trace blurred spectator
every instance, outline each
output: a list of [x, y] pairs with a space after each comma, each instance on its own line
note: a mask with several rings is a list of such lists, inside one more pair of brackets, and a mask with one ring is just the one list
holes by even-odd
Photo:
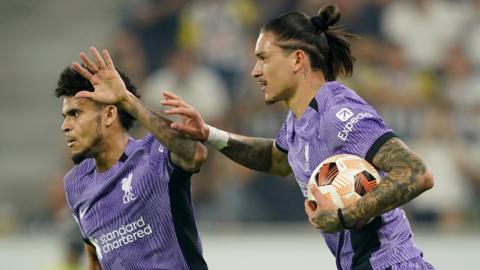
[[424, 157], [434, 173], [436, 180], [434, 191], [423, 194], [408, 204], [412, 207], [415, 220], [433, 223], [437, 222], [443, 229], [453, 229], [463, 224], [465, 220], [465, 213], [472, 202], [473, 194], [471, 186], [460, 169], [453, 154], [456, 150], [460, 139], [454, 129], [448, 103], [441, 100], [435, 103], [432, 103], [428, 108], [424, 122], [419, 135], [415, 137], [411, 143], [412, 147], [420, 155]]
[[480, 141], [480, 111], [480, 72], [474, 69], [471, 62], [467, 57], [462, 49], [458, 46], [453, 46], [447, 51], [442, 69], [442, 77], [444, 81], [443, 85], [445, 90], [445, 94], [452, 106], [453, 106], [452, 115], [456, 120], [454, 124], [466, 141], [471, 142]]
[[162, 92], [166, 90], [178, 95], [197, 108], [204, 117], [206, 121], [213, 124], [218, 122], [228, 115], [228, 111], [230, 108], [230, 102], [226, 86], [221, 78], [213, 70], [198, 62], [192, 51], [185, 49], [179, 49], [172, 52], [168, 58], [168, 62], [166, 66], [157, 70], [148, 77], [145, 81], [142, 94], [146, 103], [153, 108], [160, 109], [160, 100], [163, 99]]
[[341, 25], [346, 28], [347, 31], [358, 35], [373, 37], [380, 37], [381, 33], [380, 29], [382, 12], [384, 8], [391, 0], [371, 0], [367, 1], [349, 0], [319, 1], [317, 0], [303, 0], [298, 2], [295, 9], [302, 12], [318, 10], [323, 5], [330, 3], [336, 4], [342, 12]]
[[463, 30], [463, 36], [459, 39], [463, 41], [466, 48], [466, 52], [469, 58], [475, 66], [476, 68], [480, 68], [480, 11], [480, 0], [467, 0], [463, 5], [465, 13], [464, 14], [466, 21], [465, 26]]
[[[478, 117], [480, 114], [480, 71], [474, 68], [471, 58], [467, 58], [465, 53], [460, 46], [455, 46], [450, 48], [444, 62], [442, 70], [442, 76], [444, 83], [445, 97], [452, 106], [451, 117], [456, 120], [452, 124], [459, 135], [460, 139], [456, 151], [452, 153], [456, 158], [457, 164], [463, 174], [475, 195], [476, 202], [472, 202], [471, 209], [479, 209], [474, 205], [478, 205], [480, 196], [480, 170], [478, 165], [480, 160], [480, 118]], [[480, 216], [480, 211], [472, 211], [478, 220]]]
[[[126, 7], [126, 14], [124, 15], [123, 30], [127, 32], [130, 38], [135, 38], [143, 51], [145, 62], [145, 67], [146, 75], [157, 69], [171, 52], [174, 51], [177, 45], [180, 19], [180, 13], [182, 9], [189, 0], [138, 0], [136, 1], [129, 1]], [[131, 46], [130, 49], [135, 49], [135, 46]], [[135, 54], [135, 52], [131, 52], [127, 54]]]
[[455, 2], [449, 2], [445, 0], [396, 0], [387, 6], [382, 18], [383, 33], [387, 38], [400, 46], [405, 52], [408, 62], [420, 68], [435, 68], [440, 64], [442, 57], [451, 43], [458, 39], [465, 22], [465, 10], [463, 5], [459, 5]]
[[420, 127], [420, 123], [423, 113], [424, 104], [432, 94], [434, 86], [432, 77], [428, 73], [416, 71], [409, 66], [405, 58], [403, 51], [395, 44], [386, 42], [382, 43], [370, 39], [366, 39], [355, 43], [356, 47], [354, 50], [355, 55], [360, 59], [353, 78], [353, 82], [361, 95], [373, 105], [401, 138], [407, 141]]
[[131, 32], [120, 30], [110, 43], [111, 53], [112, 57], [116, 62], [116, 67], [122, 71], [127, 74], [131, 74], [131, 80], [135, 83], [141, 83], [145, 78], [147, 71], [147, 66], [144, 49], [139, 42], [135, 34]]
[[257, 12], [253, 1], [247, 0], [198, 0], [190, 3], [184, 10], [182, 14], [182, 26], [181, 37], [182, 45], [198, 51], [198, 55], [202, 57], [201, 61], [217, 71], [229, 87], [230, 94], [233, 96], [234, 87], [238, 80], [238, 76], [247, 70], [246, 63], [246, 58], [250, 55], [252, 46], [248, 46], [248, 28], [255, 23], [257, 19]]

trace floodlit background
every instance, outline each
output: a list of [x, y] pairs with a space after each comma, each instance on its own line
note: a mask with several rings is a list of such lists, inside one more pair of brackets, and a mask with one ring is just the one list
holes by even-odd
[[[249, 0], [158, 0], [60, 1], [52, 0], [30, 1], [0, 0], [0, 231], [0, 269], [60, 269], [69, 255], [72, 259], [79, 255], [79, 265], [85, 264], [76, 228], [64, 204], [62, 176], [71, 166], [61, 131], [61, 100], [55, 98], [53, 93], [59, 73], [91, 45], [110, 50], [117, 66], [128, 74], [139, 87], [146, 102], [160, 111], [161, 90], [169, 90], [182, 96], [198, 108], [211, 125], [244, 134], [274, 138], [286, 113], [282, 105], [266, 106], [257, 84], [249, 75], [255, 59], [253, 52], [259, 28], [266, 21], [287, 11], [297, 10], [312, 15], [325, 1]], [[367, 99], [404, 140], [430, 164], [436, 177], [436, 187], [404, 207], [410, 218], [418, 244], [427, 259], [440, 269], [474, 269], [480, 251], [480, 1], [414, 0], [333, 0], [342, 10], [342, 24], [350, 31], [362, 37], [352, 43], [357, 61], [353, 78], [343, 81]], [[293, 178], [282, 179], [248, 171], [210, 150], [211, 155], [207, 164], [194, 179], [194, 197], [205, 256], [211, 269], [335, 269], [335, 262], [318, 233], [306, 223], [303, 207], [303, 200]], [[144, 131], [138, 126], [131, 134], [138, 138]]]

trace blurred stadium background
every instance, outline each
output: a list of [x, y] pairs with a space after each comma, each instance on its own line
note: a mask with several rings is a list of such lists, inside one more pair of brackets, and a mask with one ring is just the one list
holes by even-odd
[[[0, 78], [2, 85], [0, 95], [0, 269], [69, 269], [66, 264], [68, 260], [84, 264], [76, 229], [64, 204], [62, 176], [71, 166], [60, 129], [60, 102], [52, 94], [60, 71], [78, 57], [78, 53], [92, 45], [109, 48], [118, 67], [130, 75], [141, 90], [146, 102], [158, 109], [162, 90], [169, 90], [179, 94], [199, 108], [209, 123], [225, 129], [251, 135], [274, 137], [286, 112], [280, 105], [266, 106], [255, 82], [249, 75], [254, 59], [253, 51], [259, 27], [270, 18], [291, 10], [303, 11], [312, 16], [325, 1], [307, 0], [160, 0], [60, 1], [52, 0], [30, 1], [0, 0]], [[440, 269], [477, 269], [480, 249], [480, 0], [339, 0], [333, 1], [342, 11], [342, 24], [350, 31], [361, 36], [352, 45], [357, 59], [354, 76], [345, 82], [367, 99], [406, 142], [426, 159], [433, 168], [436, 179], [435, 188], [404, 207], [410, 217], [418, 244], [424, 251], [426, 258]], [[305, 221], [302, 198], [293, 178], [287, 180], [256, 173], [239, 167], [212, 151], [209, 162], [194, 179], [195, 205], [206, 257], [211, 269], [335, 269], [335, 264], [322, 239]], [[145, 132], [138, 127], [132, 133], [137, 137]]]

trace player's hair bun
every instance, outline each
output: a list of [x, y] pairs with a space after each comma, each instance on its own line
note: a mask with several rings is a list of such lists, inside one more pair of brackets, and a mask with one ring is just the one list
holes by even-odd
[[341, 17], [340, 12], [337, 6], [331, 4], [320, 8], [316, 16], [313, 16], [309, 19], [318, 31], [323, 32], [327, 31], [330, 27], [334, 25], [339, 21]]

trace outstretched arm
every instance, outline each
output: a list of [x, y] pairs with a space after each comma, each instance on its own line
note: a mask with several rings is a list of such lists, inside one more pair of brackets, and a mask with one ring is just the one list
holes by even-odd
[[[434, 182], [432, 173], [418, 155], [413, 152], [398, 138], [392, 138], [385, 143], [379, 150], [373, 159], [373, 164], [380, 170], [387, 172], [387, 174], [373, 190], [366, 194], [353, 205], [342, 210], [343, 214], [344, 222], [347, 227], [355, 227], [356, 224], [363, 222], [394, 208], [402, 205], [410, 201], [425, 191], [433, 187]], [[309, 206], [306, 201], [305, 208], [311, 224], [315, 227], [325, 232], [331, 232], [340, 231], [344, 229], [339, 221], [337, 209], [332, 209], [333, 205], [325, 202], [325, 199], [317, 193], [313, 185], [310, 189], [315, 196], [316, 200], [320, 201], [316, 210]]]
[[172, 160], [178, 165], [186, 170], [197, 170], [205, 160], [207, 155], [207, 150], [205, 146], [185, 136], [170, 128], [171, 121], [161, 116], [152, 110], [130, 92], [127, 89], [119, 74], [116, 70], [107, 50], [103, 50], [103, 58], [93, 46], [89, 49], [95, 58], [95, 62], [91, 61], [83, 51], [80, 56], [87, 69], [74, 61], [73, 68], [92, 83], [94, 87], [94, 92], [84, 91], [77, 93], [76, 97], [90, 98], [95, 101], [101, 103], [115, 105], [121, 108], [133, 116], [143, 125], [163, 144], [172, 152]]
[[[194, 107], [188, 104], [181, 98], [169, 92], [164, 92], [165, 99], [162, 103], [162, 105], [173, 107], [165, 110], [165, 114], [170, 115], [179, 115], [183, 118], [181, 123], [172, 123], [170, 127], [189, 136], [197, 140], [209, 143], [218, 150], [232, 160], [248, 168], [259, 171], [282, 176], [289, 175], [292, 171], [288, 163], [287, 155], [281, 151], [276, 147], [273, 139], [249, 137], [221, 131], [209, 126], [204, 122], [199, 113]], [[219, 132], [225, 134], [224, 138], [220, 138], [225, 142], [215, 143], [211, 143], [212, 140], [219, 140], [216, 138], [212, 138], [211, 132]]]

